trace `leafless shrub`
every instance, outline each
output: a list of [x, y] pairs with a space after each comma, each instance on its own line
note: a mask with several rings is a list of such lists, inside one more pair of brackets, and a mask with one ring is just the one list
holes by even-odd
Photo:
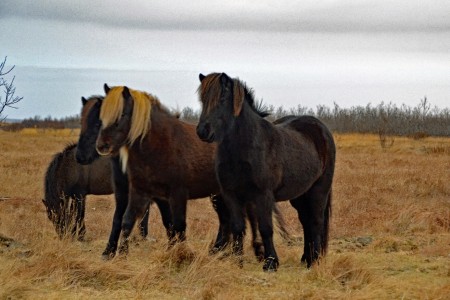
[[6, 79], [6, 75], [11, 73], [15, 66], [10, 67], [9, 69], [5, 69], [6, 62], [7, 58], [6, 56], [0, 64], [0, 87], [3, 91], [4, 97], [0, 96], [0, 121], [6, 118], [1, 116], [6, 108], [17, 108], [14, 106], [24, 98], [22, 97], [15, 96], [15, 88], [14, 83], [15, 77], [14, 75], [10, 82]]

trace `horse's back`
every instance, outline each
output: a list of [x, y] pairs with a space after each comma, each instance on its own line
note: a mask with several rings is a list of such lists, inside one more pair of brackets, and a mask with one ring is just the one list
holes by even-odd
[[275, 125], [287, 129], [296, 131], [309, 140], [314, 143], [316, 149], [319, 154], [323, 160], [330, 160], [335, 161], [335, 145], [332, 133], [324, 123], [315, 117], [306, 115], [304, 116], [287, 116], [279, 119], [274, 122]]

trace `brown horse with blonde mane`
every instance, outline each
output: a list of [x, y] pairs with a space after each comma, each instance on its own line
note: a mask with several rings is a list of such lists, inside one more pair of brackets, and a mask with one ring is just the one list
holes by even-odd
[[[92, 96], [87, 99], [82, 96], [81, 127], [79, 139], [75, 157], [77, 163], [90, 170], [98, 170], [99, 161], [103, 161], [108, 165], [107, 173], [108, 179], [98, 178], [104, 182], [108, 180], [110, 186], [111, 192], [114, 191], [115, 207], [110, 235], [107, 246], [102, 255], [103, 259], [108, 259], [114, 256], [117, 249], [117, 245], [121, 229], [122, 218], [128, 202], [128, 177], [126, 173], [122, 171], [121, 163], [118, 155], [109, 157], [100, 157], [96, 150], [96, 140], [101, 127], [101, 122], [99, 118], [101, 105], [104, 97], [100, 96]], [[168, 234], [170, 230], [172, 218], [169, 204], [164, 200], [153, 197], [151, 202], [155, 202], [158, 206], [163, 224]], [[145, 217], [140, 224], [140, 231], [142, 236], [146, 237], [148, 233], [148, 218], [149, 214], [147, 209]], [[95, 182], [90, 182], [89, 187], [94, 189], [102, 185]]]
[[[156, 197], [168, 200], [172, 213], [172, 229], [170, 239], [170, 244], [185, 240], [186, 220], [186, 200], [191, 199], [204, 198], [218, 193], [219, 189], [214, 170], [215, 145], [202, 143], [196, 135], [195, 126], [181, 121], [164, 107], [157, 98], [150, 94], [120, 86], [110, 88], [105, 84], [106, 96], [101, 107], [100, 116], [102, 127], [97, 140], [97, 152], [102, 155], [113, 155], [120, 153], [123, 169], [127, 172], [129, 180], [129, 194], [128, 205], [122, 219], [122, 237], [118, 252], [128, 252], [128, 237], [135, 223], [137, 217], [142, 216], [150, 195]], [[212, 252], [223, 249], [227, 245], [230, 233], [230, 229], [228, 212], [220, 196], [215, 196], [214, 201], [216, 210], [219, 216], [220, 226], [218, 236]], [[256, 241], [257, 233], [257, 223], [253, 216], [251, 207], [247, 207], [247, 213], [254, 232], [253, 240], [256, 254], [261, 255], [261, 243]]]

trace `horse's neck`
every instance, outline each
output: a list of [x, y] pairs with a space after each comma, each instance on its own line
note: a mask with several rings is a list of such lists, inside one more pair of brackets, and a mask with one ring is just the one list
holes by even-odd
[[243, 108], [240, 115], [236, 119], [233, 127], [225, 136], [223, 141], [220, 146], [224, 150], [228, 152], [236, 152], [237, 155], [243, 158], [247, 157], [249, 152], [256, 148], [260, 148], [259, 136], [263, 130], [263, 124], [264, 120], [260, 117], [248, 106]]
[[158, 107], [154, 107], [152, 110], [150, 122], [150, 129], [151, 131], [153, 127], [154, 128], [159, 131], [162, 129], [174, 126], [174, 125], [177, 121], [177, 119], [166, 111]]
[[[144, 138], [143, 137], [142, 143], [139, 138], [130, 149], [131, 149], [130, 155], [133, 155], [137, 153], [141, 154], [142, 151], [146, 152], [151, 151], [160, 151], [155, 149], [162, 149], [161, 141], [165, 141], [165, 143], [172, 142], [172, 140], [169, 136], [173, 130], [172, 129], [174, 125], [178, 120], [167, 112], [157, 107], [153, 107], [152, 109], [149, 127], [149, 130]], [[165, 146], [170, 147], [170, 144]]]

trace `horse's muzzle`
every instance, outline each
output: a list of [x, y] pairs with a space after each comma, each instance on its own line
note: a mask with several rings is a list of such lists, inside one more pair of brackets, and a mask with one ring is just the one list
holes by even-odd
[[112, 153], [112, 149], [108, 143], [106, 143], [99, 145], [97, 143], [96, 148], [97, 152], [102, 156], [107, 156], [111, 154]]
[[82, 165], [88, 165], [92, 163], [95, 159], [96, 157], [85, 155], [87, 154], [77, 151], [75, 156], [76, 158], [77, 163], [81, 164]]
[[207, 142], [209, 143], [213, 142], [215, 137], [214, 132], [211, 131], [210, 124], [208, 123], [199, 123], [197, 126], [196, 131], [198, 136], [203, 142]]

